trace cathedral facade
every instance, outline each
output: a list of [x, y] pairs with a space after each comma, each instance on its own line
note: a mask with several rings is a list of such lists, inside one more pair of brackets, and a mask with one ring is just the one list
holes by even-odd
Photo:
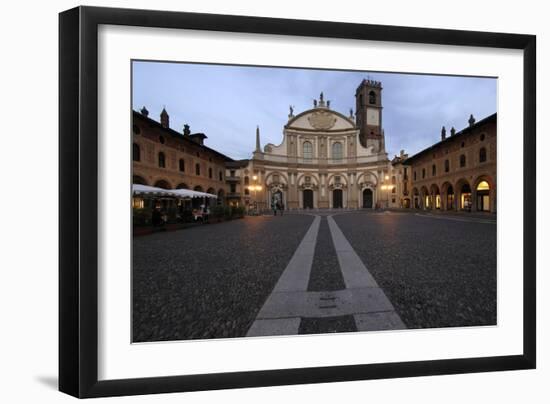
[[275, 200], [281, 201], [286, 209], [361, 208], [374, 208], [378, 206], [391, 206], [390, 197], [381, 190], [390, 190], [392, 169], [385, 147], [384, 131], [382, 125], [382, 87], [380, 82], [363, 79], [356, 91], [356, 113], [343, 114], [330, 108], [330, 101], [324, 99], [323, 93], [313, 104], [313, 108], [295, 115], [291, 107], [284, 129], [282, 141], [279, 145], [268, 144], [261, 148], [259, 129], [256, 134], [256, 148], [251, 159], [243, 170], [243, 176], [249, 184], [257, 184], [253, 189], [260, 190], [253, 195], [247, 192], [246, 200], [267, 208]]

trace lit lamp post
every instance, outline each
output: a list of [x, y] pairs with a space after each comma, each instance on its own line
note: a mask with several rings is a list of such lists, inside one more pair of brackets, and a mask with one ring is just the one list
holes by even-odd
[[255, 175], [252, 177], [254, 184], [249, 186], [248, 188], [254, 192], [254, 206], [255, 214], [259, 214], [258, 210], [257, 201], [257, 192], [262, 190], [262, 186], [256, 184], [258, 177]]
[[383, 183], [381, 187], [381, 189], [386, 191], [386, 209], [389, 208], [389, 191], [391, 187], [391, 185], [387, 184], [388, 179], [389, 181], [389, 176], [387, 175], [384, 177], [385, 179], [386, 184]]

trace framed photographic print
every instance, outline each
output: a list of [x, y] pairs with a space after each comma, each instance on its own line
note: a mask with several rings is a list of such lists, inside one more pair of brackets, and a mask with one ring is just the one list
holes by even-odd
[[535, 320], [535, 36], [524, 35], [189, 13], [80, 7], [60, 13], [60, 390], [79, 398], [476, 372], [535, 368], [536, 361]]

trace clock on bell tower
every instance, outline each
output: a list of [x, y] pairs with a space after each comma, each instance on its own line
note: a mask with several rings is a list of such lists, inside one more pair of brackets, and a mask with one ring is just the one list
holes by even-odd
[[358, 87], [356, 91], [356, 124], [360, 131], [359, 138], [360, 142], [363, 147], [368, 147], [373, 146], [375, 152], [385, 152], [383, 131], [382, 130], [382, 104], [381, 102], [382, 88], [381, 82], [368, 79], [364, 79]]

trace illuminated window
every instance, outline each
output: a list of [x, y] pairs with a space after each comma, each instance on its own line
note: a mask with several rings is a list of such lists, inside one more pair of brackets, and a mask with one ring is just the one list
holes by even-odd
[[332, 158], [336, 160], [341, 160], [343, 157], [343, 148], [342, 143], [338, 142], [335, 142], [332, 146]]
[[488, 191], [490, 189], [487, 181], [481, 181], [478, 185], [476, 189], [478, 191]]
[[313, 157], [313, 146], [311, 142], [307, 141], [303, 143], [303, 158], [309, 160], [311, 160]]
[[140, 209], [144, 208], [144, 200], [141, 198], [133, 198], [132, 201], [132, 205], [134, 209]]

